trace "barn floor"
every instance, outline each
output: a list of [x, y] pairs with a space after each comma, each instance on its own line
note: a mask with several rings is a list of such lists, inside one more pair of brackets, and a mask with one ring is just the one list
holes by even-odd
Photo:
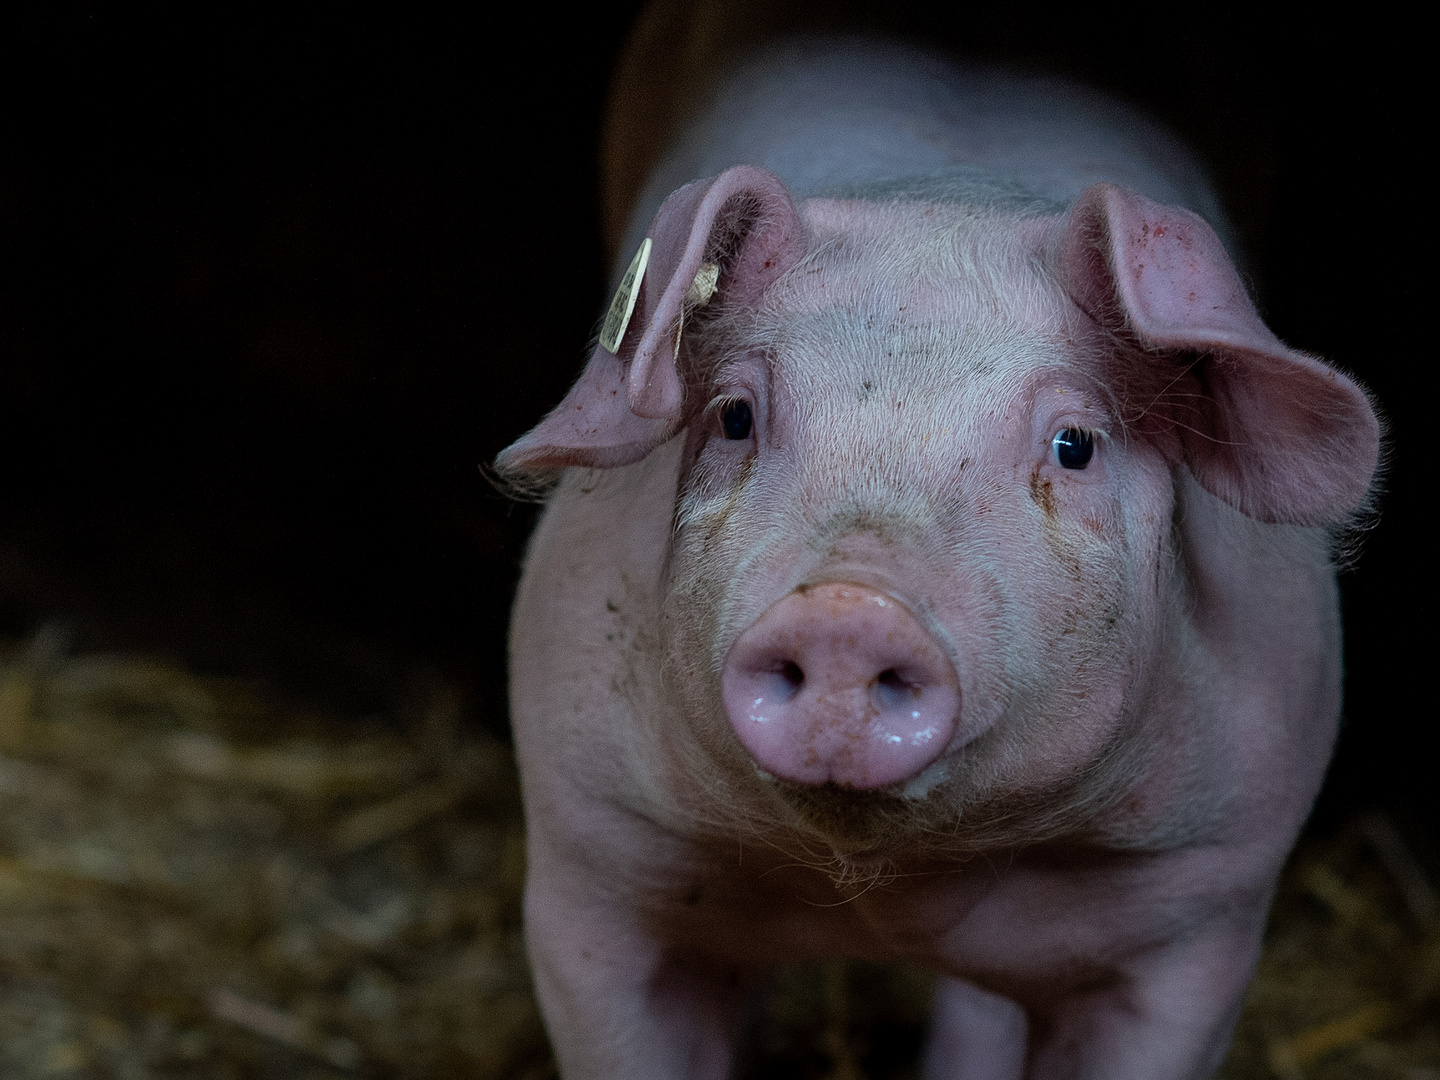
[[[8, 1078], [231, 1078], [553, 1077], [554, 1070], [529, 984], [520, 928], [523, 828], [513, 764], [507, 748], [466, 728], [456, 695], [440, 682], [418, 687], [407, 715], [356, 719], [299, 714], [243, 685], [195, 677], [159, 662], [112, 656], [69, 656], [58, 633], [42, 632], [28, 643], [0, 643], [0, 1074]], [[1440, 930], [1434, 887], [1392, 822], [1370, 813], [1333, 836], [1302, 842], [1285, 875], [1225, 1078], [1440, 1080]], [[742, 1055], [742, 1076], [853, 1080], [914, 1077], [930, 987], [922, 972], [837, 963], [782, 972], [769, 992]]]

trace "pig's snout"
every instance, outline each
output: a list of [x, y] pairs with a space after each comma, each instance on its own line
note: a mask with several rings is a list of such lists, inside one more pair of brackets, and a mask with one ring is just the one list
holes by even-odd
[[960, 700], [957, 672], [942, 648], [903, 604], [882, 592], [852, 583], [830, 583], [794, 591], [773, 605], [739, 637], [728, 654], [722, 677], [723, 702], [734, 730], [757, 764], [769, 773], [795, 782], [873, 789], [906, 780], [920, 773], [944, 751], [956, 729]]

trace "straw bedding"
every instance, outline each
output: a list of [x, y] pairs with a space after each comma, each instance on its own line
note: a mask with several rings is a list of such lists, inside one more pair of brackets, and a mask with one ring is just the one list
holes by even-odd
[[[523, 821], [510, 751], [464, 722], [462, 704], [443, 682], [419, 686], [405, 715], [363, 718], [304, 715], [247, 685], [201, 678], [153, 659], [67, 655], [62, 634], [44, 630], [29, 642], [0, 643], [0, 1076], [148, 1078], [553, 1077], [554, 1069], [529, 984], [518, 907], [524, 872]], [[1273, 911], [1263, 959], [1222, 1077], [1322, 1080], [1374, 1077], [1440, 1080], [1440, 923], [1432, 880], [1392, 821], [1372, 812], [1332, 836], [1305, 839], [1290, 862]], [[924, 972], [840, 962], [780, 972], [762, 1001], [740, 1057], [743, 1077], [874, 1079], [915, 1077], [930, 988]]]

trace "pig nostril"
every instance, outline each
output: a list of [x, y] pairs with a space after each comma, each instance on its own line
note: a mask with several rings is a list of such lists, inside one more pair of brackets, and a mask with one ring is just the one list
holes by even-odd
[[879, 674], [876, 680], [878, 684], [892, 690], [913, 689], [900, 675], [894, 668], [889, 668]]
[[777, 673], [788, 684], [792, 691], [798, 691], [804, 681], [804, 671], [793, 661], [786, 661], [780, 668]]
[[803, 670], [793, 659], [777, 662], [752, 673], [755, 698], [752, 707], [759, 707], [763, 702], [773, 706], [787, 704], [796, 698], [805, 679]]
[[922, 693], [922, 687], [907, 680], [894, 668], [889, 668], [879, 674], [871, 683], [874, 703], [883, 711], [889, 711], [915, 707], [913, 703]]

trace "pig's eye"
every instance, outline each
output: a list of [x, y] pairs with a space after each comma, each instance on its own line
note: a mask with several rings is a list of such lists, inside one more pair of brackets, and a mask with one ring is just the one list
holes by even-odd
[[1052, 444], [1059, 464], [1065, 469], [1080, 470], [1085, 469], [1094, 454], [1094, 439], [1092, 433], [1084, 429], [1071, 427], [1062, 430], [1053, 437]]
[[725, 437], [730, 440], [743, 440], [749, 437], [753, 426], [752, 409], [746, 401], [734, 401], [728, 405], [722, 413], [721, 422]]

